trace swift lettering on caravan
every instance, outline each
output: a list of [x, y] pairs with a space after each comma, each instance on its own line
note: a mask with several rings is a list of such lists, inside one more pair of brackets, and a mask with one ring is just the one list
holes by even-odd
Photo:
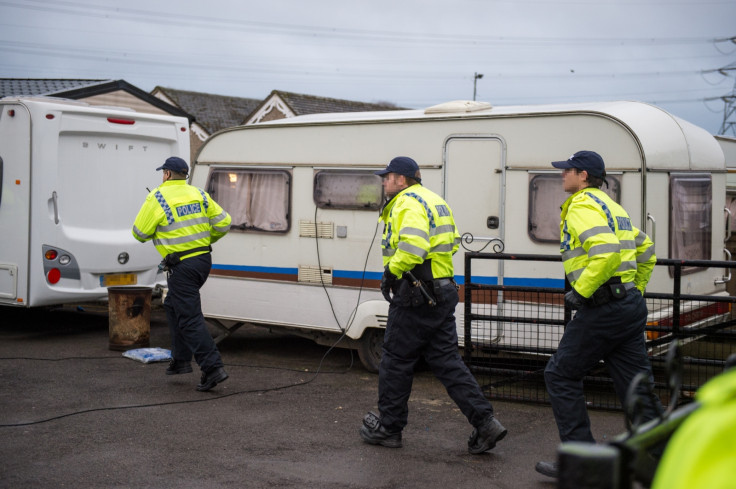
[[[212, 275], [202, 291], [204, 316], [230, 330], [245, 322], [276, 328], [281, 327], [328, 345], [344, 334], [338, 345], [357, 349], [366, 368], [377, 370], [388, 306], [378, 290], [382, 269], [377, 217], [383, 195], [379, 179], [372, 174], [397, 155], [410, 156], [420, 164], [423, 184], [440, 194], [452, 207], [461, 236], [469, 232], [477, 243], [502, 240], [508, 253], [550, 255], [559, 253], [559, 207], [566, 198], [559, 173], [549, 164], [582, 149], [597, 151], [605, 158], [610, 188], [604, 189], [629, 210], [633, 224], [653, 237], [658, 258], [721, 260], [724, 256], [724, 213], [726, 177], [723, 152], [711, 134], [654, 106], [635, 102], [498, 107], [480, 102], [458, 101], [418, 110], [311, 115], [228, 129], [215, 134], [202, 146], [192, 170], [192, 184], [205, 188], [234, 217], [230, 238], [214, 251]], [[499, 262], [487, 260], [473, 267], [473, 282], [564, 287], [564, 277], [559, 263], [527, 262]], [[689, 293], [725, 294], [725, 285], [708, 269], [682, 276], [682, 290]], [[647, 290], [671, 292], [673, 278], [659, 266]], [[462, 285], [464, 276], [463, 252], [455, 255], [455, 280]], [[514, 341], [496, 325], [487, 341]], [[455, 310], [462, 344], [463, 303]], [[555, 336], [561, 335], [561, 327], [549, 326]]]
[[161, 181], [153, 168], [170, 155], [189, 155], [189, 132], [187, 118], [139, 113], [126, 108], [94, 107], [82, 102], [53, 98], [31, 97], [0, 99], [0, 229], [4, 229], [0, 249], [0, 305], [28, 307], [55, 305], [106, 299], [108, 286], [127, 285], [150, 286], [165, 285], [165, 277], [158, 271], [159, 255], [153, 247], [140, 246], [129, 233], [142, 199]]

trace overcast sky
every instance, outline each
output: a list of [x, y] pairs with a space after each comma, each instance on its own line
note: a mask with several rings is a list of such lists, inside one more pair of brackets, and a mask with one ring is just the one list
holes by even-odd
[[[723, 120], [724, 104], [718, 97], [735, 93], [736, 44], [727, 39], [736, 37], [736, 0], [155, 0], [0, 0], [0, 78], [69, 78], [122, 79], [148, 92], [157, 86], [258, 99], [264, 99], [273, 89], [367, 102], [390, 102], [402, 107], [421, 108], [452, 100], [471, 100], [477, 82], [477, 99], [496, 105], [538, 104], [610, 100], [637, 100], [653, 103], [716, 134]], [[484, 76], [474, 81], [475, 72]]]

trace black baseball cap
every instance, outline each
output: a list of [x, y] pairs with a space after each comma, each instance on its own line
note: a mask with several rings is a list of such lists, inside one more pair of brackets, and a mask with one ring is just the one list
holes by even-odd
[[400, 156], [392, 159], [385, 169], [374, 172], [376, 175], [383, 176], [389, 173], [394, 173], [408, 177], [420, 182], [422, 180], [416, 176], [419, 169], [418, 165], [412, 158], [404, 156]]
[[157, 171], [166, 169], [178, 173], [187, 174], [189, 169], [187, 164], [182, 158], [178, 157], [169, 157], [164, 164], [156, 169]]
[[562, 169], [573, 168], [586, 171], [591, 175], [600, 178], [604, 178], [606, 174], [604, 162], [602, 158], [598, 153], [591, 151], [583, 150], [575, 153], [568, 159], [564, 161], [553, 161], [551, 164], [556, 168]]

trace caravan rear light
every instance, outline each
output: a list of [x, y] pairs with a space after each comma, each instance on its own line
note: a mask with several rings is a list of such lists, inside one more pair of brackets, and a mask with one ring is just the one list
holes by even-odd
[[114, 118], [107, 118], [108, 122], [116, 124], [128, 125], [132, 125], [135, 124], [135, 120], [124, 119]]
[[59, 258], [59, 264], [62, 265], [66, 265], [70, 263], [71, 261], [71, 257], [68, 255], [61, 255]]
[[54, 114], [49, 114], [51, 113], [47, 114], [46, 115], [45, 117], [49, 120], [53, 119], [55, 118]]
[[10, 110], [8, 110], [8, 114], [10, 117], [14, 117], [15, 113], [16, 112], [12, 109]]
[[45, 252], [44, 257], [48, 260], [53, 260], [57, 258], [58, 254], [56, 250], [50, 249]]
[[59, 282], [61, 275], [60, 270], [56, 268], [52, 268], [47, 274], [47, 279], [50, 284], [55, 284]]

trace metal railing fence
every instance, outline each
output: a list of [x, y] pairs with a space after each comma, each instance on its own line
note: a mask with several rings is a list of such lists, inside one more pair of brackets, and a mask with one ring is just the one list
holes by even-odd
[[[543, 376], [545, 366], [550, 356], [555, 352], [565, 326], [572, 316], [572, 311], [564, 305], [564, 293], [570, 287], [565, 281], [565, 288], [477, 283], [473, 281], [473, 265], [482, 260], [561, 262], [560, 255], [537, 255], [467, 252], [465, 256], [464, 311], [464, 359], [489, 398], [547, 403], [548, 399]], [[709, 379], [723, 371], [725, 360], [736, 351], [736, 297], [725, 295], [706, 295], [684, 294], [680, 290], [683, 270], [706, 268], [729, 270], [736, 267], [736, 262], [717, 261], [658, 259], [656, 266], [668, 266], [674, 285], [671, 293], [645, 293], [649, 313], [646, 342], [655, 377], [655, 390], [666, 406], [670, 402], [664, 363], [668, 346], [674, 340], [679, 340], [683, 354], [684, 373], [677, 404], [689, 402], [697, 389]], [[589, 407], [609, 409], [622, 409], [605, 366], [602, 362], [583, 379]], [[565, 276], [559, 263], [560, 277]]]

